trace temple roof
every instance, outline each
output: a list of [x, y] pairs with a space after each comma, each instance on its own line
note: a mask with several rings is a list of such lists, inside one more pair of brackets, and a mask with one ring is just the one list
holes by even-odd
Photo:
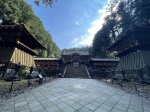
[[[19, 41], [27, 46], [32, 49], [45, 49], [45, 47], [35, 38], [31, 35], [27, 29], [24, 24], [18, 24], [14, 22], [10, 21], [6, 22], [5, 22], [0, 25], [0, 43], [7, 43], [8, 41], [14, 43], [12, 42]], [[9, 45], [5, 44], [7, 46], [2, 46], [5, 47], [9, 47], [10, 43]]]
[[[148, 27], [144, 27], [133, 25], [131, 26], [124, 32], [120, 35], [118, 36], [118, 40], [111, 45], [106, 49], [114, 51], [116, 50], [117, 52], [117, 47], [119, 46], [123, 46], [121, 45], [125, 44], [125, 40], [126, 41], [130, 39], [131, 40], [131, 39], [134, 40], [138, 40], [142, 41], [140, 40], [144, 41], [142, 40], [146, 41], [150, 41], [150, 38], [146, 38], [149, 37], [150, 33], [150, 28]], [[132, 42], [130, 41], [128, 42], [126, 43], [132, 44], [133, 43], [129, 43], [129, 42]]]
[[61, 54], [64, 55], [71, 55], [76, 54], [83, 55], [87, 55], [88, 57], [89, 53], [88, 51], [65, 51]]

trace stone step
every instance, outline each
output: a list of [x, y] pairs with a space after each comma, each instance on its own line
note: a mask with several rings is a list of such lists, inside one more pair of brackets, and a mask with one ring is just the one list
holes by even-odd
[[81, 68], [80, 66], [78, 67], [68, 66], [65, 76], [67, 78], [88, 78], [88, 75], [87, 75], [85, 67], [82, 66]]

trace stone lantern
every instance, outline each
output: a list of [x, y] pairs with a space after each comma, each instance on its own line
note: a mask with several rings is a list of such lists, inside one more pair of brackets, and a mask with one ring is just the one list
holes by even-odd
[[28, 88], [30, 84], [31, 86], [30, 80], [32, 77], [32, 75], [31, 75], [33, 71], [34, 67], [33, 69], [33, 66], [31, 66], [29, 71], [30, 71], [29, 75], [27, 76], [28, 80]]
[[10, 93], [12, 90], [14, 81], [20, 81], [20, 79], [18, 75], [19, 72], [21, 68], [20, 62], [16, 65], [15, 70], [15, 71], [14, 75], [9, 78], [8, 81], [12, 81], [11, 87], [10, 88]]

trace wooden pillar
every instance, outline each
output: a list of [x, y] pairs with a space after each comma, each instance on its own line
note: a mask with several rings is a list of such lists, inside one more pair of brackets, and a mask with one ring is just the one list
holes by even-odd
[[[118, 61], [117, 69], [120, 70], [120, 69], [121, 57], [119, 63]], [[112, 64], [112, 66], [113, 66], [113, 65]]]
[[25, 55], [24, 57], [25, 52], [24, 51], [20, 51], [22, 59], [20, 60], [22, 60], [22, 64], [25, 65]]
[[131, 57], [131, 69], [133, 69], [134, 57], [132, 52]]
[[134, 69], [138, 68], [137, 67], [137, 52], [134, 52]]
[[30, 57], [28, 53], [27, 55], [27, 65], [29, 68], [29, 61], [30, 63], [29, 57]]
[[121, 69], [125, 68], [124, 67], [124, 57], [122, 57], [122, 60]]
[[129, 54], [129, 69], [131, 69], [132, 63], [132, 56], [133, 55]]
[[126, 68], [126, 56], [124, 56], [124, 65], [123, 70], [127, 69]]
[[140, 51], [138, 51], [138, 66], [141, 67], [140, 63], [141, 59]]
[[128, 67], [128, 61], [129, 63], [128, 59], [128, 55], [126, 55], [126, 59], [127, 61], [126, 66], [126, 70], [130, 69]]
[[138, 52], [135, 52], [135, 67], [134, 65], [135, 69], [136, 69], [138, 65]]
[[139, 59], [139, 67], [142, 68], [142, 59], [141, 52], [139, 52], [140, 56], [139, 54], [140, 61]]
[[17, 50], [16, 52], [17, 48], [15, 48], [14, 55], [14, 63], [18, 63], [16, 62], [17, 58], [17, 54], [16, 56], [17, 52]]
[[126, 60], [127, 62], [126, 57], [125, 55], [124, 57], [124, 70], [126, 70], [127, 65], [125, 64], [127, 64]]
[[123, 56], [123, 70], [125, 70], [125, 56]]
[[130, 66], [129, 68], [130, 64], [130, 55], [128, 55], [128, 68], [127, 66], [128, 70], [130, 70]]
[[137, 63], [137, 59], [136, 52], [134, 52], [134, 63], [133, 67], [134, 65], [133, 69], [136, 69], [137, 68], [136, 63]]
[[26, 52], [23, 52], [24, 58], [24, 65], [26, 66], [27, 57], [26, 56]]
[[134, 69], [135, 59], [134, 53], [132, 53], [132, 69]]
[[27, 58], [27, 54], [29, 53], [25, 53], [25, 57], [26, 61], [25, 60], [26, 64], [25, 62], [26, 65], [24, 66], [27, 66], [27, 60], [28, 62]]

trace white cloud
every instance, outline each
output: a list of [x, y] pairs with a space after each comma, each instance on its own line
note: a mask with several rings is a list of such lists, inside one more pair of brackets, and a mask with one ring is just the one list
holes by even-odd
[[99, 10], [98, 11], [99, 14], [103, 14], [103, 9], [101, 9]]
[[[87, 29], [88, 34], [84, 35], [80, 35], [82, 36], [76, 38], [72, 41], [73, 47], [87, 46], [91, 46], [94, 38], [94, 36], [97, 32], [98, 30], [102, 28], [103, 24], [105, 21], [105, 17], [110, 14], [110, 13], [106, 11], [106, 8], [109, 6], [105, 5], [103, 8], [98, 10], [99, 18], [92, 22], [91, 23], [91, 27]], [[107, 1], [110, 2], [110, 0]], [[76, 23], [77, 25], [77, 20]]]
[[84, 17], [86, 17], [87, 18], [91, 16], [86, 12], [83, 13]]
[[73, 47], [86, 46], [90, 46], [92, 41], [93, 41], [93, 39], [92, 35], [82, 35], [78, 38], [76, 38], [71, 42], [73, 45]]
[[77, 23], [75, 24], [79, 26], [80, 25], [78, 21], [74, 22]]

